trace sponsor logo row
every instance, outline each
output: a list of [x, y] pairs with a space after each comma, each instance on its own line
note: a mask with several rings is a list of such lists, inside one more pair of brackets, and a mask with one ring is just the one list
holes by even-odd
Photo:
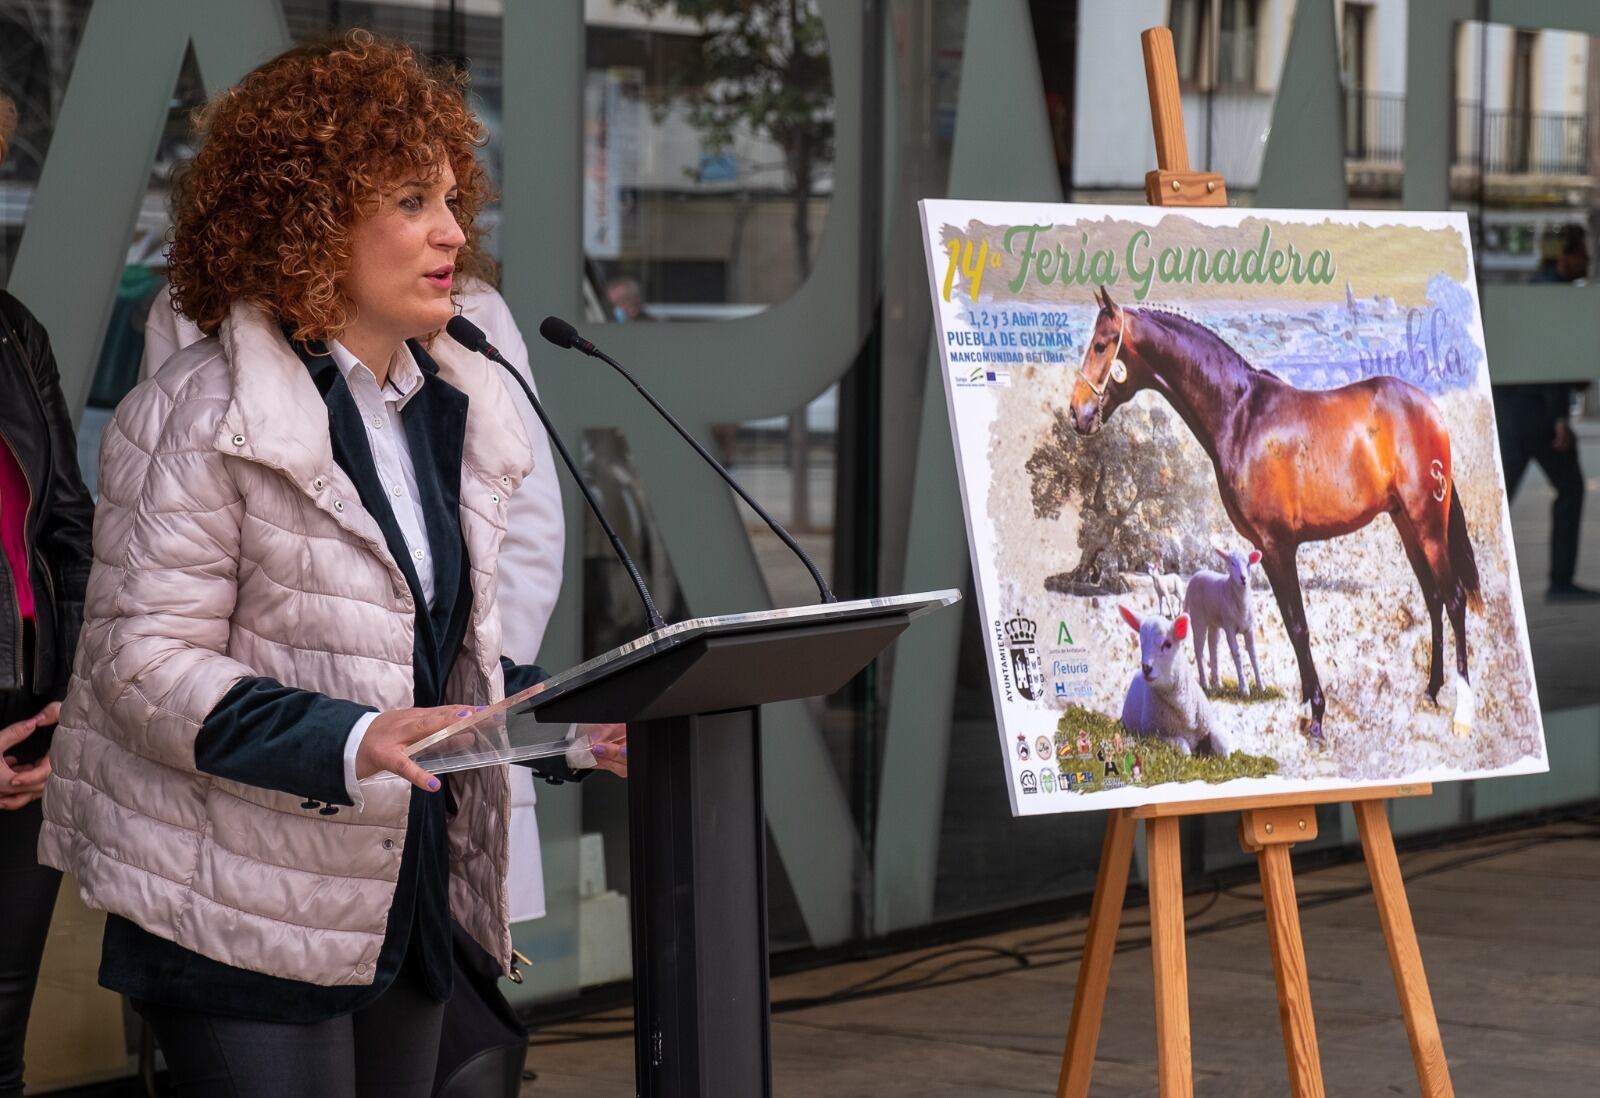
[[1037, 770], [1028, 765], [1018, 772], [1021, 793], [1025, 795], [1102, 791], [1144, 782], [1143, 754], [1119, 734], [1095, 744], [1086, 731], [1080, 729], [1075, 735], [1065, 731], [1055, 743], [1048, 735], [1040, 735], [1030, 744], [1026, 736], [1017, 735], [1015, 749], [1019, 763], [1039, 763]]

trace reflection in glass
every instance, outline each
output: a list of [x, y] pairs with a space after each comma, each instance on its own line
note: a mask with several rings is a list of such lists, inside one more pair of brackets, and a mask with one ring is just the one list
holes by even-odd
[[[617, 0], [590, 6], [584, 102], [584, 239], [588, 288], [604, 319], [619, 323], [731, 320], [750, 315], [791, 295], [810, 273], [831, 194], [834, 126], [832, 80], [822, 19], [814, 0]], [[804, 408], [761, 421], [712, 425], [707, 446], [828, 572], [832, 556], [839, 399], [835, 386]], [[809, 579], [755, 514], [739, 505], [775, 605], [808, 601]], [[588, 442], [605, 491], [626, 494], [636, 490], [644, 540], [662, 560], [639, 478], [619, 437], [597, 433]], [[620, 590], [604, 599], [619, 617], [590, 613], [586, 649], [639, 623]], [[599, 543], [591, 563], [597, 579], [614, 571]]]
[[[590, 7], [585, 108], [584, 246], [610, 319], [728, 319], [746, 314], [790, 296], [809, 273], [831, 193], [833, 149], [833, 92], [822, 18], [813, 0], [615, 0]], [[631, 317], [614, 300], [613, 285], [624, 281], [637, 304]]]
[[[1532, 283], [1559, 294], [1590, 279], [1600, 158], [1591, 126], [1600, 102], [1600, 55], [1595, 39], [1578, 33], [1463, 21], [1455, 29], [1456, 106], [1452, 116], [1451, 199], [1472, 218], [1479, 283]], [[1546, 711], [1600, 702], [1600, 685], [1594, 677], [1594, 638], [1600, 625], [1600, 602], [1588, 596], [1600, 585], [1600, 529], [1584, 499], [1595, 470], [1600, 469], [1600, 420], [1587, 383], [1502, 386], [1495, 387], [1496, 416], [1540, 701]]]
[[1192, 90], [1231, 89], [1255, 89], [1258, 83], [1258, 28], [1261, 5], [1255, 0], [1174, 0], [1170, 8], [1169, 26], [1172, 31], [1180, 85]]
[[0, 286], [7, 280], [20, 238], [27, 210], [53, 135], [56, 116], [64, 97], [90, 0], [61, 0], [49, 5], [28, 0], [0, 0], [0, 91], [17, 105], [18, 119], [4, 162], [0, 164]]
[[167, 196], [172, 174], [192, 153], [191, 115], [207, 98], [192, 48], [186, 51], [169, 105], [139, 213], [79, 427], [78, 450], [80, 467], [90, 492], [97, 492], [100, 439], [117, 405], [137, 382], [145, 345], [145, 321], [153, 307], [167, 307], [165, 247], [170, 226]]
[[1480, 282], [1574, 283], [1587, 278], [1600, 150], [1592, 147], [1590, 120], [1600, 100], [1600, 76], [1593, 62], [1594, 39], [1572, 32], [1527, 29], [1465, 21], [1455, 28], [1455, 107], [1452, 118], [1451, 201], [1472, 216]]
[[[593, 486], [602, 508], [635, 559], [641, 575], [667, 621], [679, 621], [688, 612], [649, 501], [648, 487], [634, 462], [624, 435], [613, 427], [586, 431], [580, 460], [586, 482]], [[583, 522], [584, 565], [583, 585], [585, 605], [582, 650], [587, 656], [612, 649], [643, 634], [649, 628], [645, 611], [629, 575], [595, 519], [586, 510]]]
[[1494, 392], [1497, 427], [1511, 507], [1512, 528], [1541, 704], [1546, 711], [1600, 702], [1600, 683], [1595, 680], [1595, 636], [1600, 627], [1600, 523], [1593, 506], [1584, 507], [1594, 472], [1600, 469], [1600, 420], [1586, 396], [1592, 387], [1586, 382], [1496, 386]]

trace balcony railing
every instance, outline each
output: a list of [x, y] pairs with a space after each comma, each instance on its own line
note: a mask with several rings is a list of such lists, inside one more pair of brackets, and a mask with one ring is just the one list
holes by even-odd
[[1404, 132], [1404, 96], [1397, 94], [1362, 92], [1347, 92], [1345, 99], [1345, 155], [1348, 160], [1387, 163], [1398, 166], [1403, 156]]
[[1459, 101], [1456, 110], [1452, 164], [1464, 167], [1480, 166], [1489, 173], [1579, 176], [1589, 174], [1588, 120], [1585, 115], [1542, 112], [1483, 111], [1477, 102]]
[[[1457, 101], [1451, 136], [1452, 165], [1461, 168], [1480, 168], [1492, 174], [1515, 175], [1580, 176], [1591, 174], [1589, 154], [1589, 121], [1586, 115], [1546, 112], [1483, 111], [1478, 101]], [[1399, 166], [1404, 148], [1404, 95], [1354, 91], [1345, 96], [1345, 152], [1347, 160]]]

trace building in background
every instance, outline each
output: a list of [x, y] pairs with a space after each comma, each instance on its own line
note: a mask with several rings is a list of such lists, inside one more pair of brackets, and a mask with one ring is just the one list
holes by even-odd
[[[490, 129], [486, 160], [508, 197], [485, 214], [510, 299], [528, 333], [566, 290], [595, 336], [635, 349], [653, 381], [796, 535], [843, 596], [942, 585], [925, 579], [965, 557], [940, 410], [925, 418], [931, 321], [921, 240], [912, 216], [919, 197], [1050, 196], [1084, 202], [1142, 202], [1143, 174], [1154, 164], [1138, 34], [1165, 24], [1174, 31], [1193, 166], [1222, 172], [1237, 204], [1256, 204], [1297, 18], [1322, 12], [1332, 33], [1310, 43], [1333, 52], [1343, 91], [1319, 116], [1340, 146], [1350, 206], [1401, 206], [1408, 156], [1419, 144], [1449, 149], [1443, 200], [1470, 215], [1481, 283], [1532, 282], [1546, 248], [1575, 234], [1593, 237], [1600, 141], [1600, 53], [1576, 30], [1455, 23], [1439, 71], [1409, 72], [1409, 35], [1424, 0], [281, 0], [285, 44], [361, 25], [469, 67], [476, 106]], [[899, 931], [999, 913], [1008, 918], [1086, 894], [1100, 843], [1098, 820], [1071, 816], [1013, 822], [994, 750], [983, 628], [970, 604], [953, 643], [912, 649], [907, 642], [840, 695], [772, 715], [768, 776], [772, 935], [777, 950], [863, 945]], [[666, 469], [649, 426], [637, 426], [586, 366], [535, 348], [533, 364], [559, 421], [579, 425], [588, 466], [665, 605], [685, 615], [714, 602], [695, 586], [702, 563], [733, 578], [752, 559], [756, 596], [790, 605], [813, 598], [808, 579], [748, 512], [723, 528], [712, 521], [723, 489], [697, 474]], [[92, 201], [133, 212], [102, 334], [73, 351], [75, 332], [56, 326], [81, 381], [81, 454], [93, 468], [101, 426], [134, 381], [144, 316], [162, 289], [170, 169], [188, 152], [188, 114], [204, 100], [203, 67], [191, 52], [176, 71], [160, 125], [149, 125], [149, 172], [138, 194], [95, 192]], [[123, 90], [101, 72], [75, 66], [86, 28], [121, 0], [0, 0], [0, 87], [19, 101], [23, 125], [0, 176], [0, 284], [11, 278], [69, 90], [91, 93], [119, 126]], [[536, 961], [520, 1002], [573, 996], [627, 887], [626, 796], [612, 782], [541, 794], [551, 918], [515, 929]], [[1546, 713], [1555, 772], [1549, 782], [1451, 788], [1429, 804], [1403, 808], [1402, 833], [1447, 828], [1600, 795], [1600, 691], [1573, 654], [1592, 650], [1596, 619], [1533, 623], [1541, 694], [1560, 699], [1562, 714]], [[92, 963], [99, 924], [69, 903], [60, 919], [49, 988], [59, 1035], [50, 1066], [58, 1083], [127, 1070], [120, 1006], [96, 993]], [[643, 628], [601, 540], [571, 534], [588, 546], [568, 583], [582, 594], [565, 659], [599, 651]], [[1518, 355], [1491, 362], [1522, 381], [1597, 376], [1600, 357], [1549, 357], [1547, 329], [1517, 333]], [[529, 58], [546, 34], [581, 35], [579, 61], [545, 100], [529, 102]], [[1404, 132], [1407, 96], [1447, 85], [1453, 106], [1440, 134]], [[1234, 837], [1199, 825], [1188, 835], [1191, 869], [1201, 872], [1239, 859]], [[572, 199], [560, 210], [517, 209], [533, 173], [568, 172]], [[1518, 528], [1519, 550], [1536, 568], [1546, 551], [1538, 525]], [[1588, 0], [1544, 3], [1571, 27], [1592, 19]], [[100, 325], [95, 301], [73, 302], [72, 327]], [[739, 341], [799, 316], [787, 339]], [[1571, 324], [1600, 326], [1600, 307], [1570, 310]], [[1323, 844], [1348, 842], [1336, 819], [1324, 820]], [[971, 155], [998, 131], [1007, 155]], [[1588, 537], [1584, 567], [1600, 567], [1600, 544]], [[854, 294], [826, 296], [817, 271]], [[750, 413], [721, 417], [701, 408], [742, 407]], [[273, 0], [211, 0], [215, 5], [256, 6]]]

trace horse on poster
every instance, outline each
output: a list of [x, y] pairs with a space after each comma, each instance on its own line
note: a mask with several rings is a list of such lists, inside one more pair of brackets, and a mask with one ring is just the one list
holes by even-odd
[[1443, 681], [1443, 613], [1449, 616], [1455, 642], [1457, 678], [1453, 727], [1459, 736], [1469, 733], [1475, 712], [1467, 666], [1466, 609], [1483, 612], [1478, 570], [1452, 473], [1450, 436], [1438, 410], [1421, 388], [1393, 376], [1376, 376], [1331, 390], [1303, 390], [1251, 364], [1216, 334], [1193, 320], [1161, 310], [1116, 305], [1103, 285], [1095, 296], [1100, 308], [1071, 392], [1069, 421], [1080, 436], [1096, 433], [1120, 405], [1147, 388], [1162, 395], [1189, 427], [1212, 461], [1224, 509], [1237, 531], [1257, 548], [1296, 655], [1312, 740], [1321, 745], [1325, 699], [1313, 660], [1296, 558], [1300, 544], [1348, 535], [1386, 513], [1393, 519], [1424, 596], [1433, 628], [1428, 694], [1436, 704]]

